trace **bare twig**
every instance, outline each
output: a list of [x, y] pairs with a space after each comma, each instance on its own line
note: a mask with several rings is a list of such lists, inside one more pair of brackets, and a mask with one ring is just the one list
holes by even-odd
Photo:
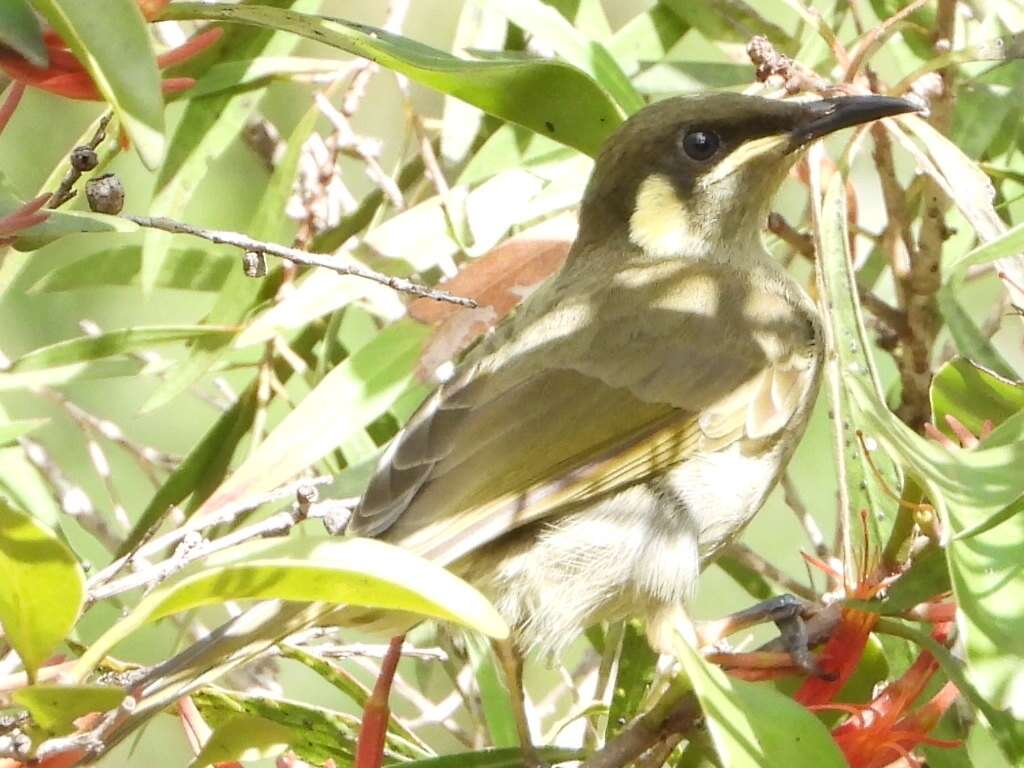
[[295, 526], [308, 519], [318, 517], [315, 504], [294, 503], [289, 509], [283, 510], [256, 523], [241, 527], [216, 539], [205, 539], [196, 531], [191, 531], [183, 536], [171, 556], [165, 560], [139, 569], [131, 574], [91, 590], [88, 596], [88, 604], [140, 587], [151, 589], [193, 562], [242, 543], [260, 538], [269, 538], [287, 535]]
[[245, 498], [234, 504], [226, 505], [215, 513], [193, 518], [185, 524], [174, 529], [165, 534], [139, 546], [136, 551], [112, 562], [90, 579], [88, 586], [90, 594], [95, 593], [135, 559], [146, 559], [177, 545], [186, 537], [210, 528], [229, 523], [241, 515], [268, 503], [295, 496], [298, 489], [304, 486], [315, 486], [330, 483], [331, 477], [319, 477], [300, 480], [282, 486], [266, 493]]
[[699, 727], [702, 721], [702, 716], [695, 696], [679, 682], [674, 682], [654, 707], [621, 732], [602, 749], [592, 755], [582, 763], [581, 768], [621, 768], [640, 757], [649, 750], [676, 734], [684, 734]]
[[120, 543], [120, 537], [113, 532], [108, 524], [98, 513], [91, 499], [82, 487], [70, 481], [45, 448], [40, 444], [28, 438], [20, 438], [19, 442], [29, 461], [39, 470], [50, 487], [63, 513], [77, 522], [109, 551], [116, 551]]
[[774, 77], [780, 77], [788, 94], [794, 94], [806, 91], [823, 95], [830, 94], [836, 90], [835, 86], [809, 68], [787, 56], [778, 52], [766, 37], [759, 35], [752, 38], [747, 46], [747, 53], [755, 68], [755, 76], [758, 81], [765, 82]]
[[87, 144], [76, 147], [71, 152], [69, 163], [69, 168], [58, 188], [53, 194], [49, 203], [48, 208], [56, 209], [74, 197], [76, 193], [73, 188], [84, 172], [90, 170], [96, 166], [95, 150], [106, 137], [106, 129], [114, 114], [109, 110], [100, 120], [96, 131]]
[[474, 300], [456, 296], [404, 279], [383, 274], [360, 265], [338, 263], [327, 257], [283, 245], [257, 240], [241, 233], [223, 230], [206, 229], [168, 218], [125, 215], [124, 218], [144, 227], [162, 230], [176, 234], [186, 234], [219, 244], [229, 245], [247, 251], [255, 251], [289, 260], [296, 263], [328, 269], [342, 275], [356, 276], [382, 284], [400, 292], [469, 307], [478, 306]]

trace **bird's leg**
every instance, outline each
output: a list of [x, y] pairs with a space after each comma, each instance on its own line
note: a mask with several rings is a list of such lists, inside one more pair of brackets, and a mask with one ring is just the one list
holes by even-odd
[[523, 686], [523, 658], [511, 639], [492, 641], [496, 657], [502, 669], [513, 707], [519, 741], [524, 764], [528, 768], [540, 768], [542, 764], [531, 737], [529, 723], [527, 716], [525, 694]]
[[812, 606], [790, 594], [782, 594], [746, 609], [717, 620], [701, 622], [697, 625], [697, 633], [702, 647], [715, 644], [731, 634], [768, 621], [775, 623], [779, 630], [783, 654], [761, 651], [748, 654], [729, 654], [731, 667], [744, 666], [742, 657], [749, 656], [747, 666], [754, 668], [772, 668], [780, 666], [794, 666], [808, 674], [817, 675], [821, 672], [809, 650], [809, 641], [805, 618], [812, 616]]

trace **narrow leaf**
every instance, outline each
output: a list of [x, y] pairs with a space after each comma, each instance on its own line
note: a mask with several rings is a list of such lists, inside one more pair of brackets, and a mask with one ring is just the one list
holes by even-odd
[[429, 87], [459, 98], [495, 116], [524, 126], [594, 156], [607, 136], [622, 119], [622, 113], [605, 90], [579, 69], [558, 61], [517, 58], [499, 55], [482, 60], [466, 60], [383, 30], [356, 23], [276, 9], [209, 3], [180, 2], [169, 5], [163, 18], [231, 21], [289, 31], [375, 61]]
[[59, 342], [29, 352], [16, 359], [8, 370], [13, 373], [33, 371], [91, 361], [161, 345], [213, 336], [223, 336], [232, 332], [231, 328], [208, 326], [187, 326], [156, 326], [120, 329], [93, 336], [85, 336]]
[[[327, 603], [407, 612], [457, 623], [492, 637], [506, 637], [509, 631], [502, 618], [478, 591], [446, 570], [396, 546], [372, 539], [351, 538], [342, 541], [302, 539], [293, 545], [294, 558], [249, 558], [249, 549], [239, 550], [246, 555], [241, 561], [209, 567], [161, 587], [142, 600], [130, 614], [97, 639], [79, 661], [79, 672], [90, 670], [119, 642], [149, 622], [193, 608], [236, 600], [278, 600]], [[230, 552], [219, 557], [222, 561], [229, 558]]]
[[14, 703], [27, 709], [36, 725], [52, 736], [64, 735], [75, 730], [74, 720], [87, 714], [97, 712], [105, 712], [119, 705], [125, 698], [125, 690], [116, 687], [97, 685], [71, 685], [37, 684], [16, 690], [11, 697]]

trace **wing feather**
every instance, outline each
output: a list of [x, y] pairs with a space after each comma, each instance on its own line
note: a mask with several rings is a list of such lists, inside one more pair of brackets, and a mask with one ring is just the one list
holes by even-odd
[[[789, 310], [792, 297], [764, 298], [764, 285], [737, 280], [735, 272], [711, 265], [674, 262], [653, 266], [648, 261], [633, 267], [626, 263], [613, 280], [587, 280], [587, 275], [564, 274], [541, 288], [462, 363], [455, 376], [424, 403], [384, 455], [348, 530], [356, 535], [379, 535], [447, 563], [518, 527], [663, 472], [700, 450], [713, 450], [744, 437], [761, 439], [784, 427], [816, 382], [813, 319]], [[753, 333], [731, 334], [738, 327], [752, 328]]]

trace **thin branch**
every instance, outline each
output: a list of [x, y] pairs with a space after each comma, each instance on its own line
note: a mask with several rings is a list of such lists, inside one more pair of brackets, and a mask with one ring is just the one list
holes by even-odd
[[300, 264], [328, 269], [339, 274], [359, 277], [385, 285], [397, 291], [468, 307], [477, 307], [476, 302], [470, 299], [456, 296], [404, 279], [383, 274], [360, 265], [338, 263], [327, 257], [290, 247], [259, 240], [237, 232], [202, 228], [168, 218], [125, 215], [122, 217], [142, 227], [156, 229], [176, 234], [186, 234], [218, 244], [228, 245], [247, 251], [253, 251], [278, 257]]
[[226, 505], [215, 513], [193, 518], [183, 525], [138, 547], [136, 551], [117, 559], [93, 576], [88, 585], [89, 594], [97, 592], [105, 584], [110, 581], [129, 564], [136, 559], [147, 559], [177, 545], [186, 537], [210, 528], [230, 523], [243, 514], [266, 504], [296, 495], [298, 490], [305, 486], [317, 486], [330, 482], [332, 478], [324, 476], [315, 478], [298, 480], [265, 493], [252, 496], [230, 505]]
[[649, 750], [676, 734], [684, 734], [700, 726], [703, 719], [696, 697], [688, 687], [676, 679], [670, 686], [668, 690], [652, 708], [581, 764], [581, 768], [620, 768], [639, 758]]

